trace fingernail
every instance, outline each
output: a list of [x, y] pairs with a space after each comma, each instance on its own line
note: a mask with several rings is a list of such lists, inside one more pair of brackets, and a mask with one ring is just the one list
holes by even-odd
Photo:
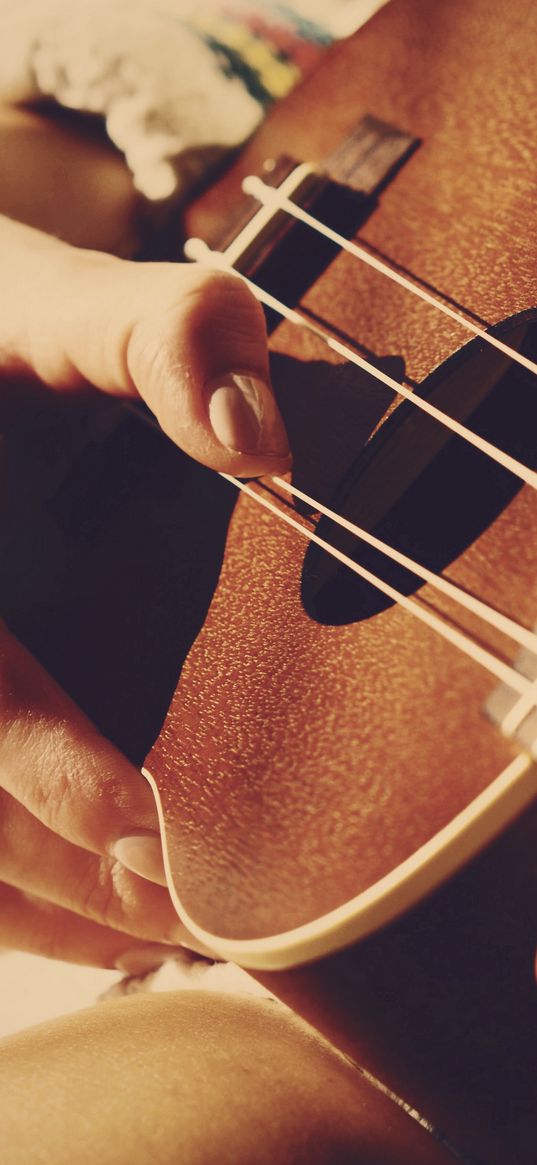
[[240, 374], [232, 374], [222, 379], [210, 394], [208, 407], [210, 423], [219, 442], [232, 452], [259, 454], [281, 458], [289, 456], [289, 446], [285, 429], [273, 396], [267, 385], [260, 379]]
[[158, 833], [144, 832], [140, 831], [123, 837], [116, 841], [112, 848], [113, 856], [131, 871], [150, 881], [164, 886], [167, 884], [163, 861], [161, 840]]
[[166, 961], [183, 955], [182, 948], [155, 944], [146, 945], [129, 949], [116, 958], [115, 965], [118, 970], [129, 975], [140, 975], [157, 969]]

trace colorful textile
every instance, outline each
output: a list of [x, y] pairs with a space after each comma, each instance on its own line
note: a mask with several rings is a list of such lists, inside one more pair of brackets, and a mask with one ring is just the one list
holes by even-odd
[[293, 0], [281, 4], [274, 0], [15, 0], [0, 0], [0, 102], [32, 102], [51, 97], [63, 106], [103, 116], [111, 141], [123, 152], [138, 189], [149, 200], [162, 204], [185, 197], [230, 149], [236, 148], [255, 130], [272, 100], [283, 97], [315, 63], [341, 27], [345, 34], [365, 20], [384, 0]]

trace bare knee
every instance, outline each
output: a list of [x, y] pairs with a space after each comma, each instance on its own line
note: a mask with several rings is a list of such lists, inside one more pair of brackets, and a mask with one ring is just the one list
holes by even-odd
[[15, 1036], [4, 1043], [0, 1072], [0, 1105], [2, 1110], [5, 1165], [26, 1165], [28, 1160], [83, 1165], [144, 1165], [149, 1159], [164, 1165], [324, 1165], [394, 1160], [390, 1154], [373, 1148], [377, 1136], [383, 1137], [373, 1103], [371, 1111], [360, 1075], [306, 1026], [277, 1003], [206, 992], [191, 991], [122, 998]]

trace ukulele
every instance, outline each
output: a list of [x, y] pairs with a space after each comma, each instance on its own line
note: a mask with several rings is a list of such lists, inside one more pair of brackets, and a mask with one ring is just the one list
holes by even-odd
[[[316, 71], [273, 113], [238, 161], [187, 213], [191, 257], [237, 266], [269, 307], [274, 384], [296, 456], [290, 480], [232, 483], [194, 465], [113, 401], [69, 424], [64, 483], [47, 502], [47, 518], [62, 535], [63, 572], [40, 565], [33, 600], [12, 590], [11, 626], [115, 742], [146, 768], [160, 801], [171, 891], [185, 921], [215, 951], [248, 967], [329, 1036], [440, 1139], [443, 1159], [531, 1165], [536, 1139], [534, 989], [536, 638], [535, 375], [537, 356], [532, 85], [536, 19], [529, 5], [393, 0], [364, 29], [330, 51]], [[139, 583], [127, 606], [121, 580], [134, 562]], [[63, 433], [66, 412], [58, 404], [54, 424]], [[423, 1160], [439, 1160], [429, 1136]]]

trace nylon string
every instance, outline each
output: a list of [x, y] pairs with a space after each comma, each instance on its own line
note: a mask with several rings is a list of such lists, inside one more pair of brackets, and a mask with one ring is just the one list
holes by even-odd
[[203, 240], [191, 237], [185, 242], [184, 253], [190, 260], [225, 270], [239, 278], [247, 285], [258, 300], [294, 325], [304, 329], [315, 335], [329, 348], [389, 387], [394, 392], [431, 417], [534, 489], [537, 489], [537, 473], [445, 413], [424, 398], [420, 397], [390, 376], [359, 355], [346, 345], [310, 321], [298, 311], [288, 306], [242, 274], [228, 264], [225, 254], [211, 250]]
[[243, 180], [242, 188], [245, 193], [252, 196], [265, 206], [281, 209], [296, 219], [322, 235], [352, 255], [452, 319], [474, 335], [495, 348], [533, 373], [537, 375], [537, 364], [477, 325], [416, 283], [404, 276], [398, 271], [371, 254], [363, 247], [349, 240], [310, 214], [275, 188], [267, 186], [258, 176], [250, 175]]
[[245, 482], [231, 475], [219, 474], [294, 529], [308, 540], [317, 545], [383, 593], [394, 602], [406, 610], [504, 683], [525, 697], [532, 694], [533, 684], [520, 673], [477, 643], [442, 619], [403, 594], [318, 535], [304, 526], [300, 522], [267, 498], [261, 495]]
[[[537, 704], [537, 686], [474, 640], [369, 571], [238, 478], [222, 473], [223, 477], [291, 527], [364, 579], [518, 693], [520, 710], [529, 711]], [[189, 239], [185, 246], [185, 256], [197, 262], [210, 261], [242, 278], [260, 301], [293, 324], [308, 330], [339, 355], [368, 372], [405, 399], [531, 486], [537, 488], [537, 473], [411, 391], [387, 374], [380, 371], [350, 348], [235, 270], [222, 253], [212, 251], [201, 239]], [[273, 481], [282, 489], [305, 502], [356, 537], [372, 546], [492, 626], [534, 652], [537, 647], [537, 636], [508, 617], [434, 572], [429, 570], [279, 477]], [[474, 334], [533, 372], [537, 372], [537, 365], [486, 332], [366, 251], [329, 228], [252, 175], [243, 184], [243, 189], [265, 205], [276, 205], [294, 216], [455, 320]]]
[[382, 540], [311, 497], [303, 491], [278, 476], [274, 476], [272, 480], [281, 488], [302, 501], [369, 545], [385, 554], [388, 558], [402, 566], [495, 628], [537, 654], [537, 634], [516, 622], [442, 576], [425, 567]]
[[[302, 524], [292, 516], [240, 479], [220, 471], [219, 475], [295, 530], [305, 538], [323, 549], [333, 558], [340, 562], [432, 629], [474, 661], [519, 694], [521, 704], [529, 712], [537, 703], [537, 681], [533, 682], [441, 618], [406, 596]], [[357, 536], [379, 549], [463, 605], [511, 637], [535, 649], [537, 638], [534, 634], [465, 592], [444, 578], [433, 573], [355, 525], [278, 476], [271, 479], [288, 492], [298, 497]], [[152, 428], [162, 432], [156, 419], [141, 412], [132, 401], [124, 399], [121, 404], [140, 421]]]

